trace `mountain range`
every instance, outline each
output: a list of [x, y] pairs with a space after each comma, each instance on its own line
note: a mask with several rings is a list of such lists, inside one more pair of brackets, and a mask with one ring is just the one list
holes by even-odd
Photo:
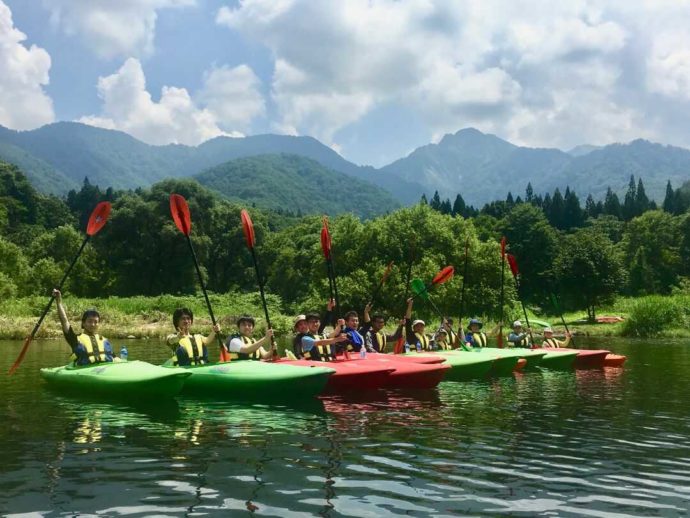
[[[609, 186], [621, 195], [625, 192], [631, 175], [642, 178], [649, 197], [661, 201], [668, 180], [675, 188], [690, 178], [690, 150], [638, 140], [629, 143], [603, 146], [579, 146], [567, 152], [556, 149], [517, 146], [498, 137], [469, 128], [444, 136], [438, 143], [422, 146], [405, 157], [379, 169], [354, 164], [314, 138], [282, 135], [260, 135], [241, 138], [218, 137], [194, 147], [181, 145], [151, 146], [121, 132], [70, 122], [58, 122], [34, 130], [20, 132], [0, 127], [0, 159], [18, 165], [39, 190], [59, 194], [80, 186], [85, 177], [102, 187], [131, 188], [146, 186], [168, 177], [199, 177], [230, 197], [237, 196], [238, 181], [246, 182], [260, 174], [260, 183], [274, 184], [273, 193], [282, 192], [285, 181], [303, 181], [313, 173], [324, 184], [320, 200], [333, 200], [332, 193], [343, 189], [343, 175], [357, 179], [348, 193], [367, 191], [381, 201], [373, 209], [390, 210], [396, 203], [412, 204], [424, 193], [429, 197], [436, 191], [444, 198], [461, 194], [467, 203], [477, 206], [496, 199], [504, 199], [508, 192], [521, 195], [530, 181], [536, 194], [571, 187], [583, 198], [591, 193], [596, 199], [602, 198]], [[266, 196], [272, 189], [262, 189], [259, 197], [252, 199], [253, 192], [244, 190], [245, 200], [270, 205], [284, 204], [285, 200], [268, 200]], [[300, 194], [293, 209], [311, 213], [315, 209]], [[270, 154], [271, 159], [248, 161], [238, 160]], [[325, 179], [334, 178], [331, 190]], [[231, 180], [222, 178], [223, 174], [231, 175]], [[298, 164], [297, 155], [306, 160]], [[227, 191], [232, 184], [236, 192]]]

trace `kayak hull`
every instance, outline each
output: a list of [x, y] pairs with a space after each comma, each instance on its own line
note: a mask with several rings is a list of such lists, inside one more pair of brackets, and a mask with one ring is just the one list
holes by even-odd
[[605, 359], [604, 364], [605, 367], [622, 367], [627, 358], [625, 355], [608, 354]]
[[460, 351], [458, 350], [447, 353], [454, 355], [469, 355], [478, 358], [482, 358], [492, 360], [491, 368], [488, 372], [488, 376], [497, 377], [511, 376], [517, 365], [520, 358], [518, 353], [511, 349], [485, 348], [473, 348], [469, 351]]
[[168, 367], [169, 369], [187, 372], [191, 374], [184, 384], [183, 393], [224, 399], [226, 400], [299, 401], [319, 395], [324, 389], [334, 371], [323, 366], [302, 366], [284, 365], [280, 363], [248, 360], [197, 366], [177, 367]]
[[578, 353], [575, 360], [575, 369], [596, 369], [603, 368], [605, 363], [606, 358], [611, 352], [607, 350], [593, 350], [571, 349], [559, 349], [557, 350], [574, 351]]
[[365, 391], [381, 389], [386, 385], [388, 377], [395, 369], [394, 367], [373, 363], [366, 363], [352, 359], [348, 360], [344, 359], [327, 362], [321, 362], [306, 360], [292, 360], [280, 359], [278, 363], [282, 365], [318, 368], [328, 367], [334, 371], [328, 380], [322, 393], [327, 394], [334, 394], [353, 391]]
[[[453, 381], [453, 382], [474, 380], [486, 378], [492, 370], [495, 362], [495, 358], [491, 356], [481, 355], [476, 355], [471, 351], [463, 351], [456, 350], [452, 351], [436, 351], [429, 353], [422, 353], [444, 358], [450, 369], [444, 377], [444, 381]], [[409, 353], [412, 356], [418, 353]]]
[[574, 368], [576, 358], [578, 353], [574, 351], [570, 351], [550, 350], [542, 359], [541, 367], [544, 368], [554, 370], [569, 370]]
[[147, 399], [171, 397], [179, 394], [190, 374], [186, 372], [173, 372], [169, 369], [139, 361], [104, 363], [85, 366], [75, 366], [69, 365], [60, 367], [40, 369], [41, 375], [48, 385], [59, 390], [91, 397], [95, 395], [110, 397], [135, 397], [139, 399]]
[[409, 389], [430, 389], [436, 387], [444, 378], [451, 366], [445, 363], [443, 358], [429, 356], [437, 363], [418, 363], [413, 361], [409, 361], [409, 357], [394, 357], [387, 355], [369, 353], [364, 359], [354, 360], [369, 364], [375, 363], [380, 366], [394, 368], [394, 369], [385, 380], [384, 388]]

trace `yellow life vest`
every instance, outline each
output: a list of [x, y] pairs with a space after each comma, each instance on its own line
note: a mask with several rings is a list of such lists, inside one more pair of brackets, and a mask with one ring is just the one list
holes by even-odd
[[377, 333], [373, 333], [376, 341], [378, 345], [378, 350], [381, 354], [386, 352], [387, 340], [385, 333], [379, 332], [375, 332]]
[[[179, 346], [184, 348], [190, 360], [190, 365], [199, 365], [203, 364], [203, 336], [198, 334], [186, 336], [179, 340]], [[173, 362], [177, 366], [177, 357], [174, 353]]]
[[552, 337], [553, 338], [544, 338], [544, 342], [543, 346], [546, 347], [560, 348], [561, 347], [559, 341]]
[[421, 350], [427, 351], [430, 350], [430, 345], [428, 337], [425, 334], [415, 333], [416, 338], [417, 337], [418, 341], [421, 346]]
[[447, 340], [447, 344], [449, 345], [448, 349], [452, 349], [455, 345], [456, 339], [458, 334], [451, 330], [447, 330], [447, 336], [448, 336]]
[[[229, 352], [231, 360], [261, 360], [260, 348], [252, 353], [243, 353]], [[240, 335], [233, 338], [238, 338], [246, 345], [252, 345], [258, 341], [253, 338]]]
[[90, 363], [99, 363], [107, 361], [105, 351], [105, 339], [100, 335], [89, 335], [85, 333], [80, 333], [77, 337], [77, 341], [84, 346]]
[[[334, 359], [332, 352], [331, 344], [326, 345], [321, 345], [315, 346], [318, 354], [313, 354], [313, 349], [309, 351], [303, 352], [305, 359], [319, 361], [330, 361]], [[309, 336], [317, 341], [329, 339], [325, 335], [315, 334], [307, 334], [304, 336]]]
[[448, 341], [440, 342], [439, 343], [437, 340], [436, 345], [439, 350], [451, 350], [452, 348]]
[[517, 347], [522, 347], [524, 348], [529, 347], [529, 336], [530, 335], [526, 334], [525, 335], [520, 341], [516, 342], [509, 342], [510, 346]]
[[473, 347], [486, 347], [488, 342], [486, 334], [482, 332], [478, 332], [476, 333], [472, 333], [473, 343]]

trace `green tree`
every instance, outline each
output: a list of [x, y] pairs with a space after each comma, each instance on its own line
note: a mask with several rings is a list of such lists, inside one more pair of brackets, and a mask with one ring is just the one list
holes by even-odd
[[554, 262], [554, 274], [560, 289], [561, 297], [568, 309], [587, 309], [589, 321], [594, 321], [596, 307], [606, 303], [612, 302], [619, 289], [624, 285], [626, 276], [621, 257], [611, 241], [604, 235], [585, 229], [581, 229], [570, 235], [565, 236], [559, 248], [558, 254]]
[[603, 209], [605, 214], [613, 216], [620, 219], [622, 216], [622, 210], [620, 202], [618, 196], [608, 187], [605, 197]]

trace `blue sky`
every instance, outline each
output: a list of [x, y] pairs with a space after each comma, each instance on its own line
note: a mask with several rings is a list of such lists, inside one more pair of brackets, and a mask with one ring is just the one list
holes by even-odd
[[616, 1], [474, 0], [244, 0], [0, 0], [0, 107], [0, 125], [25, 131], [58, 120], [71, 120], [124, 131], [150, 144], [181, 143], [194, 145], [220, 134], [239, 136], [270, 132], [314, 136], [356, 163], [381, 166], [463, 127], [474, 127], [522, 145], [568, 149], [582, 143], [604, 144], [641, 138], [690, 148], [690, 2], [683, 0]]

